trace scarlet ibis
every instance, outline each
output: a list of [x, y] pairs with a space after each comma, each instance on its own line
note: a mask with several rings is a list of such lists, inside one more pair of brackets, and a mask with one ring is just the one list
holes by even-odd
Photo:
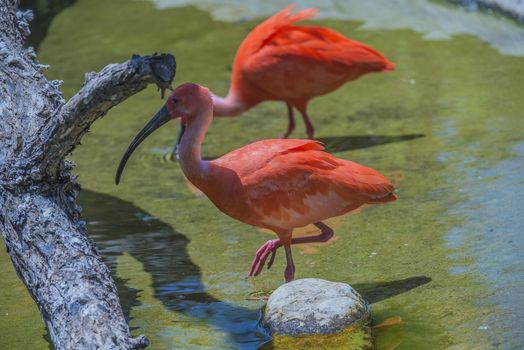
[[[332, 29], [316, 26], [298, 26], [293, 23], [314, 17], [318, 11], [314, 8], [306, 9], [292, 14], [292, 4], [257, 26], [249, 33], [240, 46], [236, 54], [232, 69], [231, 86], [225, 98], [213, 95], [214, 116], [236, 116], [264, 101], [282, 101], [286, 103], [288, 112], [288, 127], [282, 138], [287, 138], [295, 128], [295, 122], [293, 114], [293, 107], [299, 110], [305, 123], [307, 136], [312, 140], [314, 136], [314, 128], [307, 114], [307, 104], [312, 98], [332, 92], [348, 81], [354, 80], [367, 73], [394, 70], [395, 64], [389, 61], [378, 51], [362, 43], [349, 39]], [[184, 133], [184, 125], [180, 124], [180, 134]]]
[[[268, 269], [273, 264], [277, 249], [283, 245], [286, 254], [287, 264], [285, 271], [285, 281], [293, 280], [295, 271], [291, 251], [291, 244], [325, 242], [333, 236], [333, 230], [321, 221], [344, 214], [365, 204], [384, 203], [395, 200], [394, 187], [384, 176], [377, 171], [350, 161], [337, 158], [323, 151], [323, 146], [315, 141], [303, 139], [272, 139], [255, 142], [211, 161], [201, 160], [201, 145], [213, 117], [213, 98], [208, 88], [188, 83], [180, 86], [171, 94], [163, 108], [151, 119], [130, 144], [119, 165], [114, 182], [118, 184], [126, 162], [138, 145], [156, 129], [170, 120], [178, 118], [186, 125], [186, 131], [181, 140], [179, 151], [180, 165], [187, 179], [205, 194], [220, 211], [244, 223], [276, 232], [278, 239], [268, 241], [258, 249], [247, 276], [255, 276], [260, 273], [269, 255]], [[292, 238], [293, 228], [302, 227], [313, 223], [322, 232], [315, 236]]]

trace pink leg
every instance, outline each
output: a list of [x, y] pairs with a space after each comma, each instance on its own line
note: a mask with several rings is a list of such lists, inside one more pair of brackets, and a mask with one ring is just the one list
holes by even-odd
[[286, 103], [288, 111], [288, 127], [286, 132], [279, 138], [287, 138], [291, 134], [295, 127], [295, 122], [293, 112], [293, 106], [288, 103]]
[[313, 224], [321, 230], [321, 234], [314, 236], [310, 236], [304, 237], [294, 238], [291, 240], [291, 244], [317, 243], [326, 242], [330, 240], [333, 236], [334, 235], [334, 231], [328, 226], [322, 222], [316, 222], [318, 223]]
[[293, 261], [292, 255], [291, 248], [290, 246], [284, 246], [285, 250], [286, 256], [287, 265], [284, 273], [285, 279], [286, 282], [290, 282], [294, 280], [295, 268]]
[[301, 111], [301, 112], [304, 123], [306, 127], [306, 132], [308, 136], [309, 139], [313, 139], [314, 137], [314, 128], [309, 118], [305, 109]]
[[[269, 240], [258, 249], [249, 270], [248, 277], [258, 276], [262, 270], [269, 255], [271, 255], [268, 265], [268, 269], [271, 267], [275, 259], [277, 249], [283, 245], [278, 238], [273, 240]], [[322, 222], [318, 222], [314, 225], [321, 230], [321, 234], [313, 236], [294, 238], [291, 239], [291, 244], [298, 244], [313, 243], [326, 242], [333, 237], [334, 231], [328, 226]], [[285, 274], [286, 282], [292, 281], [294, 278], [295, 268], [292, 257], [290, 246], [285, 246], [287, 264]]]

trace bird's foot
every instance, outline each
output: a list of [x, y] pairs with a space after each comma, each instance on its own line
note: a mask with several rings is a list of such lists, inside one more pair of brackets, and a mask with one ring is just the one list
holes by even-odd
[[277, 137], [280, 139], [285, 139], [289, 137], [293, 131], [294, 127], [293, 129], [288, 129], [285, 133], [281, 134], [280, 133]]
[[312, 128], [307, 128], [306, 130], [307, 136], [308, 134], [308, 139], [313, 140], [314, 138], [314, 129]]
[[295, 266], [293, 265], [288, 265], [285, 270], [284, 275], [286, 283], [294, 280], [295, 270]]
[[286, 245], [285, 247], [286, 259], [287, 263], [284, 275], [286, 283], [290, 282], [294, 280], [295, 268], [294, 262], [293, 261], [291, 247], [290, 245]]
[[259, 275], [262, 270], [268, 257], [271, 253], [271, 257], [268, 263], [268, 269], [271, 267], [275, 259], [276, 254], [276, 250], [282, 245], [279, 239], [275, 239], [273, 240], [269, 240], [258, 249], [249, 270], [248, 277], [253, 277]]

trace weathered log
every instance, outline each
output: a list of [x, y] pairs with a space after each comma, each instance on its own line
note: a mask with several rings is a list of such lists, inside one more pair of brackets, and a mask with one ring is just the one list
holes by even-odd
[[27, 21], [31, 19], [31, 13], [18, 11], [18, 1], [0, 0], [0, 231], [16, 271], [38, 306], [56, 349], [90, 348], [95, 349], [131, 349], [146, 347], [149, 341], [143, 336], [132, 338], [118, 299], [116, 288], [108, 269], [102, 262], [80, 216], [80, 209], [75, 200], [80, 187], [70, 173], [73, 164], [65, 158], [79, 142], [92, 123], [114, 106], [153, 83], [163, 90], [170, 85], [176, 70], [174, 57], [169, 54], [146, 56], [135, 56], [127, 62], [109, 65], [97, 73], [87, 73], [85, 85], [66, 103], [59, 89], [60, 82], [46, 80], [33, 48], [24, 48], [23, 43], [29, 32]]

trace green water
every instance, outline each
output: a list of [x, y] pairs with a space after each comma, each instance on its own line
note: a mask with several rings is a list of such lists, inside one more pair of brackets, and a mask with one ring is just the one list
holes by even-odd
[[[504, 55], [477, 37], [462, 34], [446, 40], [429, 41], [410, 29], [359, 29], [362, 22], [324, 19], [316, 21], [379, 49], [398, 66], [394, 73], [369, 75], [311, 103], [309, 110], [319, 138], [339, 157], [353, 160], [381, 171], [397, 183], [399, 200], [384, 206], [376, 206], [331, 222], [337, 231], [334, 243], [309, 249], [293, 248], [298, 278], [317, 277], [350, 283], [372, 303], [374, 325], [398, 315], [403, 323], [373, 331], [377, 349], [454, 349], [517, 348], [524, 340], [518, 321], [524, 317], [524, 308], [518, 296], [524, 294], [522, 257], [522, 204], [516, 199], [524, 193], [524, 98], [524, 58]], [[178, 165], [164, 160], [177, 134], [174, 122], [155, 133], [133, 154], [119, 187], [113, 185], [115, 168], [130, 140], [162, 103], [154, 86], [118, 106], [95, 125], [72, 156], [84, 190], [80, 199], [89, 231], [113, 271], [133, 334], [147, 334], [153, 349], [255, 349], [270, 339], [258, 323], [262, 302], [249, 300], [250, 293], [273, 290], [282, 283], [285, 258], [281, 252], [273, 268], [254, 280], [244, 279], [255, 250], [271, 235], [237, 222], [219, 212], [205, 197], [197, 196], [189, 189]], [[258, 20], [214, 21], [209, 13], [190, 6], [157, 11], [151, 2], [81, 0], [57, 15], [39, 49], [40, 62], [50, 64], [49, 78], [64, 80], [63, 91], [68, 98], [82, 85], [84, 72], [98, 70], [108, 63], [126, 60], [134, 53], [171, 52], [176, 54], [178, 69], [175, 85], [190, 81], [206, 85], [219, 95], [227, 92], [231, 63], [238, 44]], [[4, 249], [0, 253], [0, 349], [38, 349], [48, 347], [40, 315], [12, 269]], [[258, 139], [273, 138], [287, 127], [283, 103], [265, 103], [237, 118], [215, 119], [203, 145], [203, 157], [214, 157]], [[299, 123], [294, 137], [304, 137], [303, 126]]]

